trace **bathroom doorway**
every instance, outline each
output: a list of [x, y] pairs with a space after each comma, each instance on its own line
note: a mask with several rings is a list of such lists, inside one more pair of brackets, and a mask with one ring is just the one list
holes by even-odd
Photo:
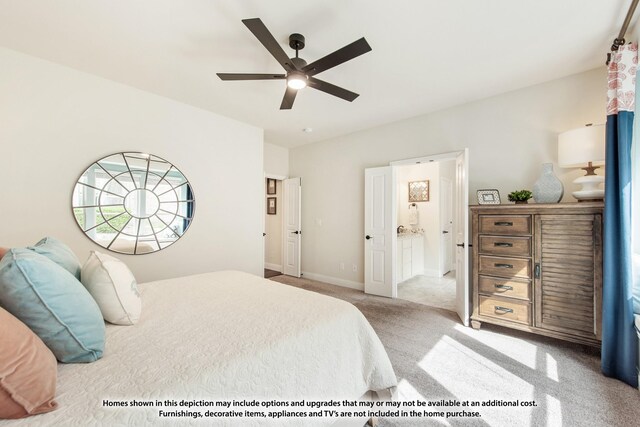
[[[418, 276], [424, 276], [433, 279], [455, 282], [455, 295], [453, 307], [464, 325], [468, 325], [470, 313], [469, 268], [468, 176], [469, 162], [469, 150], [459, 151], [391, 162], [388, 166], [368, 168], [364, 169], [364, 260], [365, 274], [364, 293], [394, 298], [398, 298], [398, 284]], [[404, 173], [400, 168], [404, 166], [415, 166], [428, 163], [437, 164], [437, 174], [431, 179], [419, 174], [414, 177], [414, 170], [408, 170], [405, 183], [402, 177], [399, 181], [396, 175]], [[440, 203], [440, 192], [447, 194], [447, 185], [440, 186], [440, 181], [446, 183], [446, 179], [440, 180], [440, 165], [444, 171], [453, 169], [453, 176], [449, 171], [444, 177], [452, 181], [452, 206]], [[450, 244], [454, 253], [449, 264], [441, 255], [441, 247], [448, 247], [446, 243], [442, 244], [442, 235], [453, 234]], [[420, 224], [420, 215], [430, 220], [438, 219], [426, 228]], [[453, 224], [443, 227], [439, 219], [453, 216]], [[429, 205], [430, 201], [437, 200], [438, 209], [433, 209], [434, 203]], [[420, 302], [435, 305], [435, 298], [431, 298], [430, 302]], [[445, 206], [443, 215], [440, 210], [441, 205]], [[398, 197], [399, 193], [407, 196]], [[449, 208], [453, 214], [449, 216]]]
[[396, 167], [397, 230], [396, 265], [397, 297], [414, 302], [455, 311], [456, 307], [456, 272], [451, 261], [454, 250], [454, 223], [453, 218], [454, 206], [453, 183], [455, 179], [455, 159], [441, 159]]

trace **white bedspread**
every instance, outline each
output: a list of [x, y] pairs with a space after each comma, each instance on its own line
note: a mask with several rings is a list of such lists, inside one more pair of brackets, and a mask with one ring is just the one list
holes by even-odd
[[[384, 347], [364, 316], [353, 305], [340, 300], [284, 285], [241, 272], [226, 271], [140, 284], [143, 306], [141, 321], [135, 326], [107, 325], [105, 356], [94, 364], [59, 364], [58, 393], [59, 410], [18, 421], [0, 421], [0, 425], [54, 425], [77, 426], [100, 425], [174, 425], [178, 424], [221, 425], [220, 420], [160, 419], [155, 408], [108, 408], [102, 406], [102, 400], [227, 399], [239, 398], [276, 399], [356, 399], [369, 390], [388, 392], [396, 387], [396, 378]], [[256, 420], [228, 420], [230, 425], [264, 424]]]

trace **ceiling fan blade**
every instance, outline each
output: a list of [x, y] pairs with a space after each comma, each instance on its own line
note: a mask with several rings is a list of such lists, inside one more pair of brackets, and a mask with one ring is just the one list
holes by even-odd
[[276, 80], [285, 79], [287, 75], [281, 74], [260, 74], [238, 73], [217, 73], [218, 77], [222, 80], [228, 81], [233, 80]]
[[313, 77], [309, 77], [307, 82], [308, 86], [343, 99], [347, 101], [351, 102], [357, 98], [359, 94], [350, 91]]
[[372, 50], [372, 49], [364, 37], [350, 44], [311, 63], [302, 68], [302, 71], [309, 76], [312, 76], [341, 64], [363, 54]]
[[297, 69], [280, 45], [259, 18], [243, 19], [242, 21], [247, 27], [281, 65], [285, 70], [289, 71]]
[[298, 91], [297, 89], [293, 89], [287, 86], [287, 88], [280, 107], [281, 110], [286, 110], [291, 109], [295, 100]]

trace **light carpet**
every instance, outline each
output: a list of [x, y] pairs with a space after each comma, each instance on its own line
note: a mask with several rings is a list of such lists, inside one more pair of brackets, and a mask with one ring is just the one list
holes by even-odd
[[433, 401], [442, 399], [464, 401], [535, 401], [535, 407], [482, 407], [465, 409], [480, 412], [482, 418], [434, 418], [424, 419], [391, 418], [381, 419], [380, 426], [425, 426], [429, 425], [458, 426], [625, 426], [640, 425], [640, 392], [622, 382], [604, 377], [600, 372], [599, 350], [589, 347], [531, 334], [483, 324], [479, 331], [463, 326], [453, 312], [406, 301], [372, 296], [359, 291], [305, 279], [279, 276], [272, 280], [339, 298], [352, 303], [361, 310], [376, 331], [387, 351], [399, 381], [399, 399], [408, 401], [418, 399]]
[[456, 299], [456, 284], [455, 273], [451, 272], [443, 277], [438, 278], [421, 275], [415, 276], [397, 285], [397, 298], [431, 306], [455, 311]]

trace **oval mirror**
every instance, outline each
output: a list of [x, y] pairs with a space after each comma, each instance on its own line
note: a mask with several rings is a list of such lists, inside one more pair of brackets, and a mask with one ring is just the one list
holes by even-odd
[[74, 188], [72, 202], [74, 217], [84, 233], [97, 244], [111, 251], [127, 254], [145, 254], [161, 250], [171, 245], [185, 233], [193, 220], [195, 208], [195, 198], [190, 184], [184, 175], [173, 165], [160, 157], [144, 153], [124, 152], [110, 155], [95, 162], [80, 176]]

